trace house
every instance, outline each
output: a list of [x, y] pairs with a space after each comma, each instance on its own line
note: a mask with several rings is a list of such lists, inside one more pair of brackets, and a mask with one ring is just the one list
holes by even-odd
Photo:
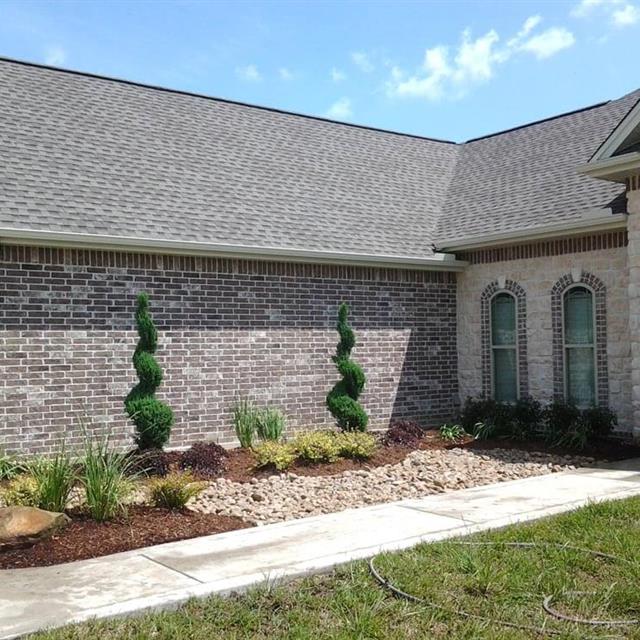
[[180, 447], [203, 437], [233, 444], [229, 409], [238, 394], [283, 407], [294, 427], [330, 424], [324, 398], [337, 376], [330, 356], [336, 345], [335, 321], [338, 303], [348, 301], [359, 342], [354, 354], [369, 376], [363, 400], [373, 427], [384, 428], [394, 419], [419, 419], [434, 424], [452, 417], [466, 396], [484, 395], [507, 401], [529, 395], [539, 399], [568, 398], [580, 404], [607, 404], [618, 413], [621, 431], [640, 434], [640, 93], [460, 144], [332, 121], [2, 58], [0, 70], [0, 446], [10, 452], [48, 452], [64, 438], [69, 445], [81, 440], [80, 417], [103, 422], [122, 440], [132, 431], [123, 409], [123, 398], [136, 380], [130, 359], [136, 339], [133, 318], [136, 293], [147, 290], [160, 334], [159, 360], [166, 374], [159, 394], [177, 413], [171, 444]]

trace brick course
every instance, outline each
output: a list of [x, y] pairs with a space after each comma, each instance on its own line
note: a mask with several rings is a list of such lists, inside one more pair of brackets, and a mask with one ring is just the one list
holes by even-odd
[[338, 303], [348, 301], [359, 343], [353, 355], [363, 366], [369, 381], [362, 400], [375, 427], [386, 427], [391, 419], [412, 418], [434, 421], [449, 418], [457, 406], [456, 281], [451, 273], [344, 266], [316, 265], [102, 251], [39, 248], [2, 245], [0, 255], [0, 447], [10, 452], [51, 452], [64, 437], [72, 447], [82, 439], [78, 419], [85, 413], [112, 429], [117, 440], [125, 443], [130, 430], [121, 401], [136, 379], [130, 360], [137, 338], [133, 323], [136, 294], [143, 289], [150, 294], [152, 312], [160, 333], [158, 359], [166, 375], [158, 396], [171, 404], [177, 415], [170, 445], [183, 447], [200, 438], [212, 439], [228, 445], [235, 443], [230, 423], [230, 409], [236, 394], [248, 394], [258, 401], [280, 405], [289, 415], [292, 428], [324, 426], [332, 422], [323, 402], [337, 375], [330, 358], [338, 338], [334, 328]]

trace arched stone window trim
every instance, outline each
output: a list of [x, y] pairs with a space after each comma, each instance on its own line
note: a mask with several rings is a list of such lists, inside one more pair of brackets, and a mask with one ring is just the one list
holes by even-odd
[[609, 401], [606, 313], [606, 287], [602, 281], [594, 275], [588, 272], [575, 272], [562, 276], [554, 285], [551, 292], [551, 302], [552, 324], [554, 392], [554, 399], [565, 401], [565, 385], [563, 323], [563, 315], [564, 295], [567, 290], [575, 286], [583, 285], [592, 291], [594, 298], [596, 369], [596, 386], [597, 404], [601, 406], [607, 406]]
[[481, 295], [481, 334], [482, 352], [481, 356], [482, 378], [482, 396], [488, 398], [493, 396], [492, 379], [491, 328], [491, 301], [494, 296], [502, 292], [507, 292], [514, 296], [517, 304], [516, 311], [517, 332], [518, 380], [518, 398], [527, 397], [529, 392], [528, 373], [527, 347], [526, 308], [526, 292], [519, 284], [508, 278], [501, 282], [495, 280], [485, 287]]

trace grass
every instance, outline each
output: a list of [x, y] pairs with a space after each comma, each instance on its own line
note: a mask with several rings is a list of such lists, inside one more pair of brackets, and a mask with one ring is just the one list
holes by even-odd
[[[559, 631], [555, 637], [570, 640], [611, 637], [640, 639], [640, 626], [617, 629], [598, 629], [552, 620], [540, 610], [545, 593], [557, 596], [557, 607], [568, 613], [605, 618], [640, 617], [640, 564], [640, 497], [623, 501], [595, 504], [565, 515], [469, 537], [463, 541], [493, 542], [491, 546], [464, 546], [448, 542], [419, 546], [405, 552], [385, 554], [376, 560], [380, 572], [402, 589], [435, 602], [448, 609], [462, 609], [469, 612]], [[255, 588], [246, 594], [227, 598], [213, 597], [206, 600], [193, 601], [177, 611], [149, 615], [139, 618], [89, 623], [37, 635], [40, 640], [136, 639], [245, 640], [253, 639], [330, 640], [372, 639], [401, 640], [445, 639], [486, 640], [518, 640], [546, 637], [520, 630], [509, 629], [493, 623], [465, 619], [448, 612], [394, 598], [373, 580], [364, 561], [344, 566], [329, 575], [317, 576], [283, 585]], [[518, 550], [501, 545], [512, 540], [570, 544], [619, 556], [618, 562], [571, 550], [548, 549]], [[563, 594], [566, 590], [597, 591], [597, 596], [571, 604]]]

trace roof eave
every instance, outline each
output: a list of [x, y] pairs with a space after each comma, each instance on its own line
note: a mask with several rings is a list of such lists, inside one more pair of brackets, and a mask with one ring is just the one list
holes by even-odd
[[640, 168], [640, 152], [632, 152], [596, 161], [591, 161], [576, 168], [578, 172], [593, 178], [616, 182], [624, 183], [629, 176], [636, 174]]
[[582, 219], [565, 223], [542, 226], [523, 230], [492, 233], [468, 238], [459, 238], [441, 241], [436, 244], [436, 250], [443, 252], [456, 252], [510, 245], [542, 240], [579, 235], [584, 235], [589, 233], [618, 230], [626, 228], [628, 215], [624, 213], [620, 214], [609, 214], [602, 216]]
[[57, 248], [69, 248], [196, 256], [304, 263], [362, 266], [372, 266], [403, 269], [439, 271], [461, 271], [467, 266], [467, 262], [455, 259], [455, 256], [439, 253], [431, 257], [368, 254], [353, 252], [341, 252], [288, 248], [266, 247], [146, 238], [25, 229], [0, 228], [0, 243]]

